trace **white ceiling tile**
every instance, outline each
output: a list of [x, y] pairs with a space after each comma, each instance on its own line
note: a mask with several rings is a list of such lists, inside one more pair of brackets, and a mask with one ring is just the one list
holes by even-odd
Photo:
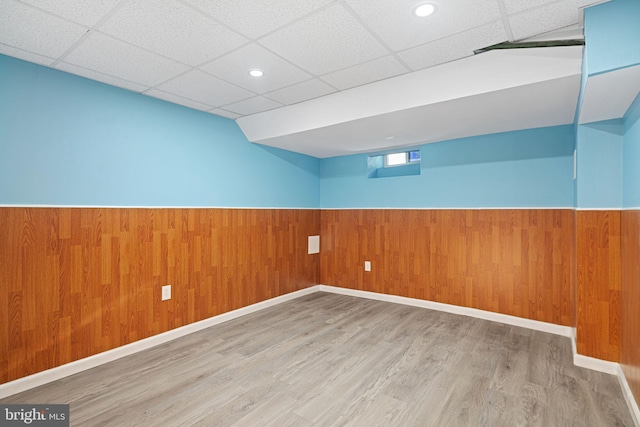
[[549, 4], [554, 2], [563, 1], [561, 0], [502, 0], [505, 6], [506, 13], [509, 15], [518, 13], [527, 10], [535, 8]]
[[610, 1], [611, 0], [578, 0], [577, 3], [578, 3], [578, 7], [583, 8], [593, 5], [602, 3], [606, 3]]
[[415, 0], [344, 0], [381, 39], [394, 51], [405, 49], [463, 31], [500, 19], [500, 11], [496, 0], [481, 0], [465, 1], [461, 0], [437, 1], [436, 13], [428, 17], [422, 18], [416, 17], [413, 13], [413, 7], [422, 2]]
[[[250, 44], [218, 59], [200, 68], [215, 76], [260, 94], [278, 89], [311, 78], [309, 74], [303, 71], [264, 48], [255, 44]], [[255, 68], [260, 69], [265, 73], [263, 77], [257, 78], [249, 76], [248, 71]]]
[[100, 26], [101, 31], [123, 40], [184, 63], [191, 65], [201, 64], [226, 53], [247, 42], [247, 39], [187, 6], [174, 0], [136, 0], [124, 4], [110, 19]]
[[262, 96], [258, 96], [252, 98], [224, 106], [224, 109], [243, 115], [248, 115], [274, 109], [282, 106], [283, 105], [272, 100], [266, 98]]
[[129, 90], [137, 92], [141, 92], [149, 88], [147, 86], [132, 82], [116, 77], [80, 67], [69, 63], [61, 62], [55, 66], [56, 69], [97, 81]]
[[515, 41], [578, 23], [580, 18], [576, 0], [566, 0], [560, 2], [552, 3], [548, 5], [526, 11], [518, 14], [509, 16], [510, 24]]
[[250, 38], [255, 39], [281, 27], [318, 9], [333, 2], [335, 0], [280, 0], [276, 2], [259, 0], [184, 0], [187, 2], [205, 12], [219, 21]]
[[13, 0], [0, 0], [0, 43], [40, 55], [56, 58], [60, 56], [83, 36], [88, 31], [86, 27], [73, 23]]
[[315, 98], [335, 92], [335, 89], [319, 79], [313, 79], [265, 94], [265, 96], [282, 104], [289, 105]]
[[40, 55], [19, 49], [14, 47], [5, 45], [0, 42], [0, 54], [1, 54], [17, 58], [26, 61], [42, 65], [48, 66], [53, 63], [56, 59]]
[[342, 90], [381, 80], [408, 72], [409, 70], [396, 59], [392, 56], [384, 56], [386, 57], [376, 59], [372, 61], [342, 70], [322, 76], [322, 79], [337, 88]]
[[103, 34], [93, 32], [77, 47], [64, 58], [65, 62], [125, 80], [147, 86], [154, 86], [176, 75], [188, 70], [187, 66], [112, 38]]
[[94, 33], [89, 36], [76, 48], [65, 57], [66, 62], [126, 80], [147, 86], [154, 86], [173, 77], [187, 70], [187, 66], [165, 58], [99, 33]]
[[208, 111], [210, 112], [210, 113], [227, 118], [235, 120], [237, 118], [241, 117], [241, 115], [239, 114], [224, 110], [225, 109], [216, 108]]
[[203, 72], [198, 70], [194, 70], [180, 76], [157, 87], [157, 89], [196, 101], [198, 102], [216, 107], [252, 97], [254, 93], [233, 85]]
[[507, 37], [501, 20], [492, 23], [415, 47], [397, 54], [415, 71], [473, 55], [475, 50], [506, 41]]
[[21, 0], [24, 2], [48, 11], [54, 14], [90, 27], [97, 23], [118, 4], [120, 0]]
[[145, 95], [163, 100], [195, 109], [205, 111], [209, 111], [212, 107], [212, 106], [195, 101], [169, 93], [158, 90], [159, 89], [152, 88], [143, 93]]
[[296, 22], [284, 28], [261, 39], [260, 43], [281, 56], [304, 69], [316, 75], [327, 73], [368, 61], [385, 55], [389, 53], [345, 8], [340, 2], [335, 4], [311, 16]]
[[554, 30], [531, 37], [524, 39], [519, 40], [525, 42], [543, 41], [564, 40], [584, 40], [584, 28], [579, 23], [574, 25], [569, 26], [556, 30]]
[[[581, 27], [582, 7], [603, 2], [599, 0], [434, 0], [439, 11], [427, 20], [414, 17], [411, 9], [422, 0], [0, 0], [0, 52], [213, 114], [234, 119], [242, 126], [243, 120], [256, 118], [263, 129], [275, 125], [299, 136], [320, 151], [326, 150], [327, 142], [340, 141], [337, 154], [369, 147], [381, 128], [388, 135], [389, 124], [397, 126], [402, 137], [410, 120], [418, 127], [413, 143], [433, 134], [433, 127], [422, 129], [426, 109], [400, 112], [393, 109], [418, 89], [430, 96], [458, 96], [461, 87], [476, 87], [478, 72], [468, 72], [469, 63], [480, 60], [483, 76], [491, 75], [501, 83], [520, 72], [508, 72], [511, 62], [523, 60], [524, 74], [547, 75], [546, 62], [528, 62], [538, 54], [520, 51], [497, 66], [493, 52], [423, 70], [423, 68], [471, 55], [474, 50], [507, 40], [500, 11], [505, 12], [517, 39], [533, 36], [540, 40], [565, 36], [570, 25]], [[583, 49], [579, 46], [569, 58], [573, 75], [554, 80], [545, 90], [529, 88], [530, 84], [507, 91], [500, 89], [482, 96], [465, 98], [469, 126], [459, 127], [459, 115], [451, 115], [450, 99], [436, 101], [428, 107], [440, 117], [441, 135], [453, 138], [481, 132], [509, 130], [524, 126], [571, 123], [579, 87], [579, 63]], [[388, 88], [395, 82], [422, 76], [403, 92]], [[246, 77], [247, 68], [263, 68], [266, 77], [255, 81]], [[527, 98], [534, 108], [524, 116], [511, 102], [521, 102]], [[299, 130], [305, 117], [312, 121], [318, 135]], [[395, 116], [380, 121], [380, 114], [371, 111], [387, 107]], [[357, 87], [343, 94], [354, 97], [354, 104], [344, 103], [339, 90]], [[458, 84], [438, 84], [452, 79], [458, 72], [466, 76]], [[442, 74], [434, 83], [422, 73], [431, 71]], [[538, 59], [548, 60], [563, 49], [555, 48], [553, 54], [541, 53]], [[503, 106], [503, 112], [497, 115], [487, 104]], [[327, 118], [345, 125], [317, 124]], [[285, 145], [296, 137], [282, 134]], [[376, 88], [382, 88], [380, 99], [374, 102]], [[321, 114], [315, 114], [307, 107], [315, 105]], [[344, 145], [346, 135], [356, 143]], [[508, 129], [491, 127], [506, 123]], [[501, 118], [492, 124], [489, 116]], [[554, 94], [558, 99], [549, 101], [549, 94]]]

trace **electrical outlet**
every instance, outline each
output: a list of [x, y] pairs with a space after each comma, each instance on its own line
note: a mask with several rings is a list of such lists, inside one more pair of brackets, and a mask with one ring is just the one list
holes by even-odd
[[371, 262], [369, 261], [365, 261], [364, 263], [364, 267], [365, 271], [370, 272], [371, 270]]
[[166, 286], [162, 286], [162, 301], [169, 300], [171, 299], [171, 285], [164, 285]]

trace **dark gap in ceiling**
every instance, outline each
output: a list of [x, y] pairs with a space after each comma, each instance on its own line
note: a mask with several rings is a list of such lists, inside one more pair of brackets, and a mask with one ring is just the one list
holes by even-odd
[[505, 42], [478, 49], [474, 51], [474, 54], [484, 53], [492, 50], [511, 49], [536, 48], [552, 47], [575, 46], [585, 46], [585, 41], [581, 39], [570, 39], [568, 40], [556, 40], [542, 41], [520, 42]]

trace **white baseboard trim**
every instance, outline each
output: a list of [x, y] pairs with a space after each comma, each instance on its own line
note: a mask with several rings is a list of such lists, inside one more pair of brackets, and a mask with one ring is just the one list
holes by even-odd
[[576, 342], [576, 329], [572, 327], [571, 344], [572, 346], [573, 362], [575, 366], [581, 367], [613, 375], [618, 375], [619, 369], [619, 364], [617, 363], [595, 358], [578, 354]]
[[574, 328], [571, 339], [573, 355], [573, 362], [575, 366], [581, 367], [613, 375], [617, 377], [619, 383], [625, 400], [630, 411], [631, 415], [636, 427], [640, 427], [640, 410], [620, 364], [591, 357], [578, 354], [576, 344], [576, 333]]
[[631, 412], [636, 427], [640, 427], [640, 409], [634, 397], [625, 375], [622, 369], [622, 366], [618, 364], [618, 370], [617, 377], [627, 404]]
[[317, 285], [254, 304], [193, 323], [119, 347], [28, 376], [9, 382], [0, 385], [0, 399], [40, 386], [130, 355], [210, 327], [297, 298], [306, 295], [317, 292]]
[[406, 297], [371, 292], [323, 285], [318, 285], [320, 291], [321, 291], [383, 301], [430, 309], [482, 319], [526, 328], [568, 337], [571, 337], [573, 332], [571, 327], [558, 325], [534, 320], [476, 309], [424, 300]]
[[619, 371], [619, 364], [617, 363], [582, 355], [577, 353], [576, 336], [577, 332], [575, 328], [572, 328], [571, 341], [573, 358], [573, 362], [575, 366], [581, 367], [613, 375], [617, 375]]
[[619, 369], [619, 363], [607, 361], [591, 357], [578, 354], [574, 352], [573, 357], [573, 362], [575, 366], [581, 367], [613, 375], [618, 375]]
[[636, 427], [640, 427], [640, 411], [620, 365], [620, 364], [577, 354], [576, 341], [576, 328], [553, 324], [470, 308], [411, 298], [323, 285], [317, 285], [318, 290], [333, 293], [419, 307], [477, 318], [554, 334], [569, 337], [571, 341], [574, 365], [585, 368], [617, 376], [625, 399], [635, 423]]
[[0, 385], [0, 399], [13, 395], [118, 359], [150, 348], [204, 329], [222, 323], [316, 292], [326, 292], [394, 303], [440, 311], [502, 323], [554, 334], [571, 338], [574, 365], [618, 376], [617, 377], [636, 426], [640, 427], [640, 411], [620, 365], [616, 363], [576, 354], [575, 328], [527, 319], [476, 309], [418, 299], [324, 285], [317, 285], [270, 299], [184, 326], [101, 353]]

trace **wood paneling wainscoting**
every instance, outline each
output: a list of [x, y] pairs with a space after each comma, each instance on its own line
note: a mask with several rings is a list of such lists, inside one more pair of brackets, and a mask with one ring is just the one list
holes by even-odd
[[[0, 383], [7, 382], [245, 306], [320, 283], [328, 285], [428, 300], [501, 313], [567, 326], [577, 325], [577, 353], [621, 363], [636, 400], [640, 398], [640, 243], [640, 211], [574, 211], [570, 209], [498, 209], [476, 210], [356, 209], [341, 210], [265, 209], [0, 208]], [[321, 255], [307, 255], [307, 236], [321, 234]], [[172, 284], [172, 300], [161, 302], [161, 285]], [[364, 261], [372, 261], [372, 272], [364, 272]]]
[[621, 243], [620, 210], [604, 210], [602, 211], [577, 211], [577, 260], [578, 264], [577, 299], [577, 330], [576, 345], [578, 354], [610, 361], [618, 362], [620, 353], [621, 265], [620, 253]]
[[[350, 210], [321, 210], [321, 255], [320, 280], [323, 284], [421, 299], [485, 310], [568, 326], [574, 326], [575, 250], [575, 217], [572, 209], [396, 210], [378, 209]], [[364, 260], [372, 261], [372, 272], [364, 272]]]
[[622, 263], [622, 293], [621, 336], [621, 348], [620, 361], [628, 383], [633, 393], [637, 403], [640, 407], [640, 210], [622, 211], [621, 221], [622, 237], [621, 259]]
[[[320, 214], [319, 210], [289, 209], [156, 209], [123, 208], [0, 208], [0, 382], [6, 382], [127, 344], [181, 326], [319, 283], [319, 255], [307, 255], [307, 237], [320, 232]], [[172, 284], [172, 300], [161, 302], [161, 285]]]

